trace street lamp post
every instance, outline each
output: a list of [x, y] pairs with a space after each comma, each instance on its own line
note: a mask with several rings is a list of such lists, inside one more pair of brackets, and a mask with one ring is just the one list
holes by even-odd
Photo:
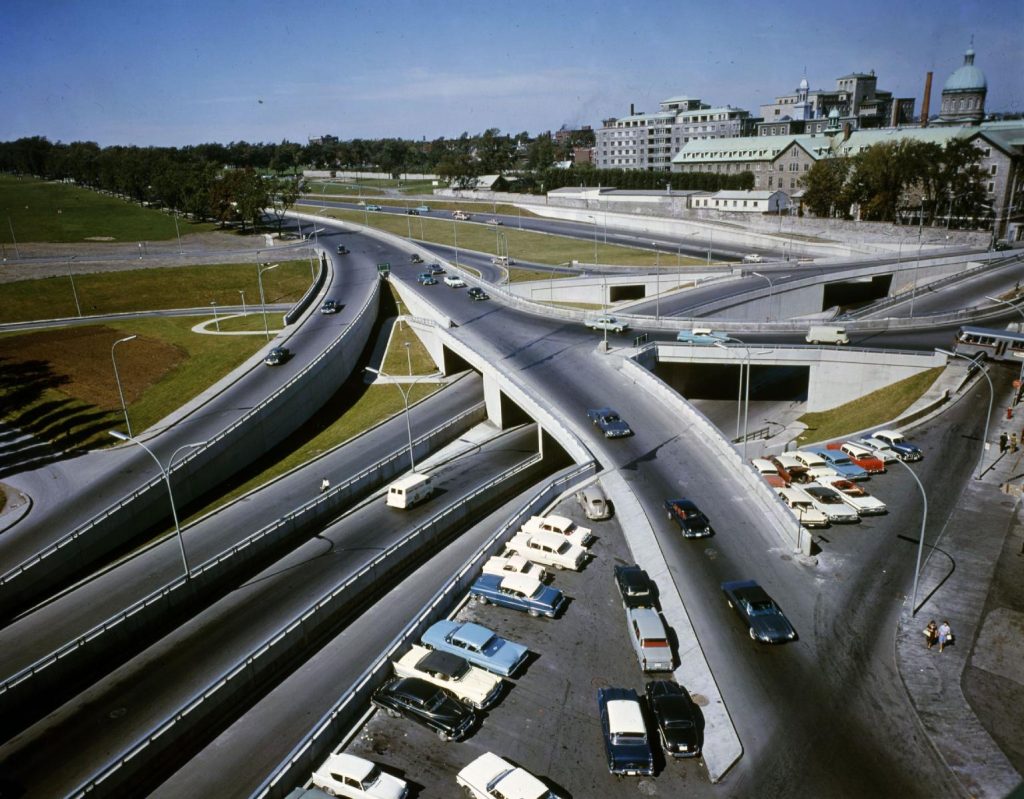
[[175, 211], [173, 218], [175, 223], [176, 233], [177, 240], [179, 245], [179, 255], [183, 255], [183, 249], [181, 241], [180, 232], [178, 224], [177, 212]]
[[210, 302], [214, 312], [215, 320], [215, 327], [217, 332], [220, 333], [219, 322], [219, 317], [217, 311], [217, 304], [215, 300]]
[[656, 319], [660, 319], [660, 250], [658, 247], [657, 242], [652, 242], [652, 246], [654, 246], [656, 255]]
[[71, 267], [71, 261], [75, 259], [78, 256], [71, 256], [67, 261], [67, 269], [70, 282], [76, 307], [77, 314], [81, 319], [82, 314]]
[[913, 274], [913, 281], [910, 311], [910, 318], [913, 319], [914, 315], [914, 307], [916, 296], [916, 292], [918, 277], [918, 269], [920, 265], [921, 251], [924, 243], [919, 243]]
[[916, 615], [916, 600], [918, 588], [919, 575], [921, 567], [922, 555], [926, 529], [928, 504], [926, 492], [920, 480], [911, 468], [904, 462], [898, 459], [897, 462], [901, 464], [911, 475], [917, 484], [920, 491], [923, 503], [923, 507], [919, 540], [913, 584], [911, 608], [911, 616]]
[[175, 529], [176, 537], [178, 541], [184, 569], [184, 578], [189, 579], [191, 575], [175, 505], [169, 474], [173, 466], [174, 457], [183, 449], [205, 446], [206, 441], [185, 444], [177, 448], [171, 456], [165, 469], [153, 451], [139, 440], [114, 430], [110, 430], [108, 434], [117, 439], [138, 445], [149, 454], [157, 465], [164, 479], [168, 493]]
[[[735, 438], [739, 439], [741, 435], [742, 397], [743, 397], [743, 372], [744, 364], [740, 361], [739, 368], [738, 393], [737, 396], [737, 416], [736, 423]], [[724, 343], [719, 341], [714, 343], [714, 346], [727, 352], [731, 350]]]
[[[594, 267], [596, 272], [598, 265], [598, 247], [597, 234], [598, 222], [595, 216], [587, 215], [589, 219], [593, 219], [594, 257]], [[603, 273], [602, 304], [602, 314], [607, 315], [608, 292], [607, 281], [607, 273]], [[606, 324], [603, 331], [603, 352], [608, 352], [608, 329]]]
[[[399, 390], [402, 396], [405, 408], [405, 413], [409, 446], [409, 454], [411, 471], [416, 472], [414, 456], [410, 413], [409, 398], [416, 383], [420, 380], [427, 377], [436, 377], [439, 373], [435, 372], [417, 376], [409, 385], [407, 389], [403, 387], [401, 383], [395, 381], [393, 383]], [[381, 370], [368, 366], [363, 369], [380, 377], [391, 377]]]
[[994, 397], [994, 390], [992, 382], [988, 374], [988, 369], [981, 363], [963, 354], [945, 350], [940, 348], [936, 348], [935, 352], [951, 357], [957, 357], [968, 361], [972, 363], [981, 370], [983, 375], [988, 383], [990, 392], [988, 412], [986, 417], [981, 450], [978, 461], [977, 472], [974, 479], [978, 480], [981, 476], [981, 468], [984, 458], [985, 450], [988, 444], [988, 440], [989, 422], [991, 417]]
[[754, 271], [750, 274], [764, 279], [768, 282], [769, 286], [768, 308], [768, 312], [766, 316], [766, 321], [771, 321], [771, 313], [773, 290], [773, 283], [767, 275]]
[[455, 259], [456, 267], [460, 266], [459, 265], [459, 258], [457, 236], [457, 224], [458, 220], [453, 218], [453, 234], [455, 255]]
[[270, 265], [257, 263], [258, 278], [258, 282], [261, 306], [265, 330], [266, 340], [270, 341], [269, 333], [269, 329], [265, 304], [265, 296], [262, 281], [262, 274], [267, 271], [277, 268], [279, 264]]
[[[1024, 322], [1024, 310], [1020, 306], [1016, 305], [1011, 302], [994, 297], [985, 295], [985, 299], [1008, 306], [1020, 314], [1022, 318], [1022, 322]], [[1024, 385], [1024, 359], [1022, 359], [1019, 380]], [[1021, 331], [1024, 332], [1024, 323], [1021, 326]]]
[[243, 312], [243, 316], [247, 316], [247, 313], [245, 299], [245, 294], [244, 290], [237, 290], [240, 295], [241, 299], [242, 306]]
[[116, 383], [129, 437], [131, 434], [131, 428], [125, 400], [119, 375], [115, 354], [115, 349], [117, 345], [137, 338], [136, 334], [116, 340], [112, 345], [111, 350], [111, 354], [115, 378]]
[[712, 257], [713, 227], [709, 231], [709, 239], [707, 261], [707, 265], [710, 266]]
[[407, 340], [404, 344], [405, 351], [406, 351], [408, 367], [408, 376], [411, 377], [412, 376], [411, 353], [411, 344]]

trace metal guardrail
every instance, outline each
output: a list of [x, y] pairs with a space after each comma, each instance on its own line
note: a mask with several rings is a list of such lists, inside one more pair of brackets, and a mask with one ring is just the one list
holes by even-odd
[[[326, 349], [290, 380], [237, 420], [208, 440], [205, 446], [193, 450], [172, 467], [169, 474], [176, 474], [223, 442], [225, 438], [263, 412], [283, 395], [291, 392], [294, 386], [303, 382], [309, 373], [315, 370], [341, 343], [374, 302], [378, 289], [371, 293], [353, 320]], [[163, 484], [165, 478], [161, 475], [155, 477], [99, 513], [91, 519], [27, 560], [0, 576], [0, 589], [31, 568], [37, 566], [80, 537], [86, 534], [98, 524], [111, 516], [148, 491]]]
[[412, 543], [439, 523], [445, 517], [460, 510], [474, 499], [543, 459], [539, 454], [508, 469], [428, 520], [376, 557], [344, 582], [316, 600], [280, 628], [276, 634], [219, 676], [191, 698], [142, 740], [101, 767], [97, 773], [72, 791], [68, 796], [85, 797], [110, 778], [124, 765], [140, 755], [148, 746], [166, 733], [176, 724], [228, 685], [257, 661], [283, 642], [307, 620], [344, 595], [349, 587]]
[[294, 771], [304, 768], [304, 761], [322, 737], [332, 732], [334, 721], [348, 713], [349, 706], [360, 701], [367, 688], [379, 680], [382, 671], [390, 671], [392, 658], [398, 650], [404, 647], [423, 625], [435, 618], [440, 608], [450, 606], [454, 594], [461, 594], [464, 589], [462, 582], [479, 567], [479, 560], [499, 542], [512, 536], [523, 519], [548, 503], [550, 499], [594, 469], [595, 464], [591, 461], [552, 481], [521, 506], [519, 511], [496, 531], [428, 602], [405, 628], [390, 642], [377, 660], [363, 672], [304, 738], [292, 750], [281, 764], [251, 793], [251, 799], [267, 799], [272, 796], [278, 796], [289, 790], [295, 778]]
[[[0, 685], [0, 697], [16, 686], [77, 651], [84, 645], [113, 629], [144, 608], [161, 601], [173, 592], [186, 586], [190, 582], [182, 575], [161, 587], [47, 655], [4, 680]], [[278, 531], [322, 503], [329, 501], [331, 496], [343, 492], [369, 475], [398, 459], [407, 457], [408, 446], [404, 445], [344, 482], [333, 487], [327, 492], [310, 501], [193, 568], [190, 573], [190, 580], [218, 566], [262, 539]], [[482, 402], [477, 404], [415, 439], [414, 446], [425, 442], [451, 426], [459, 424], [465, 417], [478, 412]]]

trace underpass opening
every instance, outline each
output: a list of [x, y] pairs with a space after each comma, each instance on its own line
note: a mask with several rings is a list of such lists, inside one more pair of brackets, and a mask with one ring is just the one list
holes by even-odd
[[450, 348], [442, 345], [442, 363], [438, 366], [444, 375], [451, 375], [464, 371], [469, 370], [480, 372], [476, 368]]
[[[740, 363], [673, 363], [659, 362], [653, 372], [686, 399], [735, 400], [739, 391]], [[780, 401], [805, 402], [808, 396], [810, 367], [806, 365], [758, 365], [752, 362], [750, 378], [750, 401]]]
[[846, 309], [862, 307], [889, 295], [893, 277], [891, 273], [850, 280], [826, 283], [823, 288], [822, 310], [838, 307]]
[[609, 286], [609, 303], [614, 303], [620, 301], [642, 299], [647, 296], [646, 288], [644, 284], [632, 284], [628, 285], [613, 285]]

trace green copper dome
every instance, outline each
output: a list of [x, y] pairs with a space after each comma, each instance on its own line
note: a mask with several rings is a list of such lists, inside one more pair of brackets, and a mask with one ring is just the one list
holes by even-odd
[[983, 91], [987, 89], [987, 82], [984, 74], [978, 67], [974, 66], [974, 49], [968, 49], [965, 54], [964, 64], [955, 71], [947, 80], [942, 91]]

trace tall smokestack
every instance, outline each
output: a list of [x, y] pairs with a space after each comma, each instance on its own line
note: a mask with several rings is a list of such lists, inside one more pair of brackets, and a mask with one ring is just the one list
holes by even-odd
[[633, 103], [631, 103], [630, 106], [630, 116], [636, 115], [635, 114], [635, 108]]
[[926, 78], [920, 118], [920, 125], [923, 129], [928, 126], [928, 122], [930, 109], [930, 96], [933, 73], [930, 71], [926, 73]]

